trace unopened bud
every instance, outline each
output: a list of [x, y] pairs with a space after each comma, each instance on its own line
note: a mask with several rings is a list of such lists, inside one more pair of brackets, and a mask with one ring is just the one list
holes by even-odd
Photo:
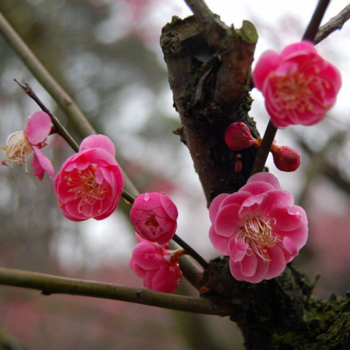
[[255, 139], [252, 136], [250, 130], [248, 126], [241, 122], [236, 122], [229, 125], [226, 130], [224, 138], [227, 145], [231, 150], [238, 151], [242, 150], [251, 146], [255, 143]]
[[299, 166], [300, 164], [300, 156], [298, 152], [292, 148], [287, 146], [282, 146], [280, 147], [275, 144], [273, 144], [271, 148], [271, 151], [273, 155], [274, 162], [277, 168], [282, 171], [289, 172], [295, 171]]

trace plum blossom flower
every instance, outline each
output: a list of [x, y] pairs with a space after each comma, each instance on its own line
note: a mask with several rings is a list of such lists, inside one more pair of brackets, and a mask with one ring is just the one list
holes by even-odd
[[212, 224], [209, 234], [211, 242], [220, 253], [229, 256], [229, 265], [231, 273], [236, 280], [256, 283], [274, 278], [283, 272], [288, 262], [298, 255], [299, 249], [305, 245], [308, 234], [308, 230], [306, 213], [301, 207], [294, 205], [294, 198], [289, 192], [282, 190], [276, 177], [269, 173], [257, 173], [250, 178], [245, 186], [235, 193], [231, 194], [221, 194], [214, 199], [209, 209], [209, 213]]
[[173, 293], [181, 282], [183, 277], [182, 272], [179, 266], [178, 259], [180, 255], [184, 254], [184, 250], [174, 251], [169, 250], [169, 245], [161, 245], [144, 240], [140, 237], [137, 237], [138, 243], [135, 247], [132, 253], [132, 256], [129, 263], [130, 268], [135, 271], [136, 275], [144, 280], [144, 286], [149, 289], [156, 291], [168, 293]]
[[233, 122], [226, 128], [224, 138], [227, 145], [231, 150], [238, 151], [249, 147], [253, 145], [257, 141], [253, 137], [249, 128], [247, 125], [241, 122]]
[[280, 147], [274, 143], [271, 147], [271, 152], [273, 155], [274, 162], [277, 168], [282, 171], [289, 172], [295, 171], [300, 165], [300, 156], [298, 152], [292, 148], [287, 146], [282, 146]]
[[154, 192], [152, 193], [147, 193], [137, 196], [132, 206], [130, 213], [130, 221], [134, 226], [137, 233], [143, 238], [152, 242], [156, 242], [161, 245], [168, 243], [174, 235], [177, 227], [177, 221], [178, 213], [176, 205], [172, 201], [166, 194], [158, 192]]
[[326, 113], [335, 103], [337, 94], [341, 86], [341, 76], [338, 70], [329, 62], [323, 59], [317, 52], [313, 44], [307, 41], [303, 41], [285, 47], [281, 54], [271, 50], [264, 53], [260, 58], [252, 75], [255, 86], [262, 92], [265, 98], [265, 106], [273, 124], [277, 127], [284, 127], [297, 124], [306, 125], [313, 125], [321, 121], [324, 117]]
[[46, 140], [51, 131], [52, 126], [50, 117], [46, 113], [39, 111], [28, 118], [27, 124], [24, 130], [16, 132], [10, 135], [7, 140], [7, 146], [0, 146], [6, 152], [6, 159], [2, 161], [2, 165], [10, 166], [11, 170], [13, 167], [6, 162], [15, 163], [20, 166], [25, 163], [26, 172], [28, 173], [27, 163], [29, 155], [34, 152], [33, 160], [31, 165], [34, 170], [34, 174], [41, 181], [47, 171], [52, 180], [54, 177], [54, 169], [49, 159], [42, 153], [41, 149], [47, 145]]
[[80, 150], [66, 161], [57, 175], [55, 179], [55, 189], [58, 199], [58, 203], [63, 214], [69, 219], [73, 221], [82, 221], [92, 218], [99, 220], [105, 219], [112, 214], [118, 205], [123, 189], [123, 179], [121, 170], [115, 158], [116, 153], [114, 144], [107, 136], [101, 135], [91, 135], [83, 140], [80, 146]]

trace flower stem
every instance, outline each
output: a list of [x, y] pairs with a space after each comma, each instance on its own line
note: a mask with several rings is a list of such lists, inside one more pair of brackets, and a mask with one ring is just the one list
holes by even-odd
[[[263, 140], [259, 149], [258, 150], [252, 170], [250, 176], [254, 175], [255, 173], [262, 172], [264, 168], [266, 161], [278, 128], [277, 129], [270, 120], [264, 135]], [[303, 36], [302, 40], [306, 40], [314, 42], [320, 24], [324, 14], [331, 0], [319, 0], [318, 4], [315, 10], [307, 28]]]

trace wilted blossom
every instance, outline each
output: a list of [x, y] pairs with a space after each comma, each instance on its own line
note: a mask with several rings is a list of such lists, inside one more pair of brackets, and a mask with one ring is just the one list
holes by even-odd
[[247, 125], [241, 122], [233, 122], [226, 128], [224, 138], [227, 145], [231, 150], [238, 151], [249, 147], [253, 145], [257, 141], [253, 137], [249, 128]]
[[265, 98], [265, 105], [272, 122], [277, 127], [284, 127], [297, 124], [306, 125], [313, 125], [321, 121], [324, 117], [326, 113], [335, 103], [337, 94], [341, 86], [341, 77], [339, 71], [329, 62], [323, 59], [317, 52], [313, 44], [307, 41], [304, 41], [287, 46], [280, 54], [274, 51], [268, 51], [263, 54], [258, 61], [252, 76], [255, 85], [263, 94]]
[[299, 166], [300, 164], [300, 156], [298, 152], [292, 148], [287, 146], [282, 146], [280, 147], [275, 144], [273, 144], [271, 148], [271, 152], [273, 155], [274, 162], [277, 168], [282, 171], [289, 172], [295, 171]]
[[134, 226], [137, 233], [143, 238], [152, 242], [156, 242], [161, 245], [168, 243], [174, 235], [177, 227], [177, 221], [178, 213], [176, 205], [172, 201], [166, 194], [158, 192], [154, 192], [152, 193], [147, 193], [137, 196], [132, 206], [130, 213], [130, 221]]
[[184, 252], [183, 250], [177, 251], [170, 251], [168, 245], [158, 245], [160, 244], [150, 242], [139, 237], [137, 237], [138, 243], [135, 247], [132, 253], [132, 256], [129, 263], [130, 268], [135, 271], [136, 275], [144, 280], [144, 286], [149, 289], [156, 291], [168, 293], [173, 293], [181, 282], [183, 277], [182, 272], [179, 266], [178, 259]]
[[45, 174], [46, 171], [53, 180], [54, 176], [54, 169], [49, 159], [42, 153], [41, 149], [47, 145], [46, 140], [51, 131], [52, 126], [50, 117], [46, 113], [39, 111], [29, 117], [24, 131], [19, 131], [12, 134], [8, 137], [6, 146], [0, 146], [6, 152], [6, 159], [2, 161], [2, 164], [8, 166], [7, 162], [14, 163], [21, 166], [24, 163], [27, 173], [28, 171], [27, 164], [29, 155], [34, 152], [33, 160], [31, 165], [34, 170], [34, 174], [41, 181]]
[[113, 143], [107, 136], [101, 135], [91, 135], [83, 140], [80, 146], [80, 150], [66, 161], [57, 175], [55, 179], [55, 189], [58, 199], [58, 203], [64, 215], [69, 219], [73, 221], [82, 221], [92, 218], [99, 220], [105, 219], [112, 214], [118, 205], [123, 189], [123, 178], [120, 168], [115, 159], [115, 147]]
[[293, 197], [289, 192], [282, 190], [276, 177], [269, 173], [257, 173], [250, 178], [245, 186], [235, 193], [231, 194], [222, 194], [216, 197], [211, 204], [209, 212], [212, 225], [209, 233], [211, 242], [218, 251], [224, 255], [228, 255], [231, 274], [238, 280], [256, 283], [274, 278], [283, 272], [288, 262], [298, 255], [299, 249], [305, 245], [308, 234], [308, 230], [306, 213], [301, 207], [294, 205]]

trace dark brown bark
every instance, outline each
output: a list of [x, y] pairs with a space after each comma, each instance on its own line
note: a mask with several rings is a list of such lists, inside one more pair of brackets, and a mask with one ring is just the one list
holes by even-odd
[[249, 94], [249, 87], [251, 67], [256, 39], [255, 29], [251, 23], [246, 22], [240, 30], [227, 27], [212, 28], [209, 32], [217, 46], [220, 41], [221, 48], [217, 50], [209, 45], [205, 39], [194, 17], [189, 17], [184, 20], [174, 17], [172, 22], [164, 27], [161, 39], [161, 44], [168, 68], [170, 85], [173, 92], [175, 109], [179, 112], [183, 127], [175, 131], [189, 150], [204, 190], [208, 203], [219, 194], [225, 192], [233, 193], [245, 184], [249, 176], [256, 152], [253, 147], [239, 152], [242, 156], [243, 168], [241, 172], [234, 171], [236, 161], [235, 156], [236, 152], [229, 150], [224, 141], [224, 133], [227, 126], [233, 122], [242, 121], [249, 125], [255, 137], [259, 137], [255, 124], [248, 115], [252, 100]]

